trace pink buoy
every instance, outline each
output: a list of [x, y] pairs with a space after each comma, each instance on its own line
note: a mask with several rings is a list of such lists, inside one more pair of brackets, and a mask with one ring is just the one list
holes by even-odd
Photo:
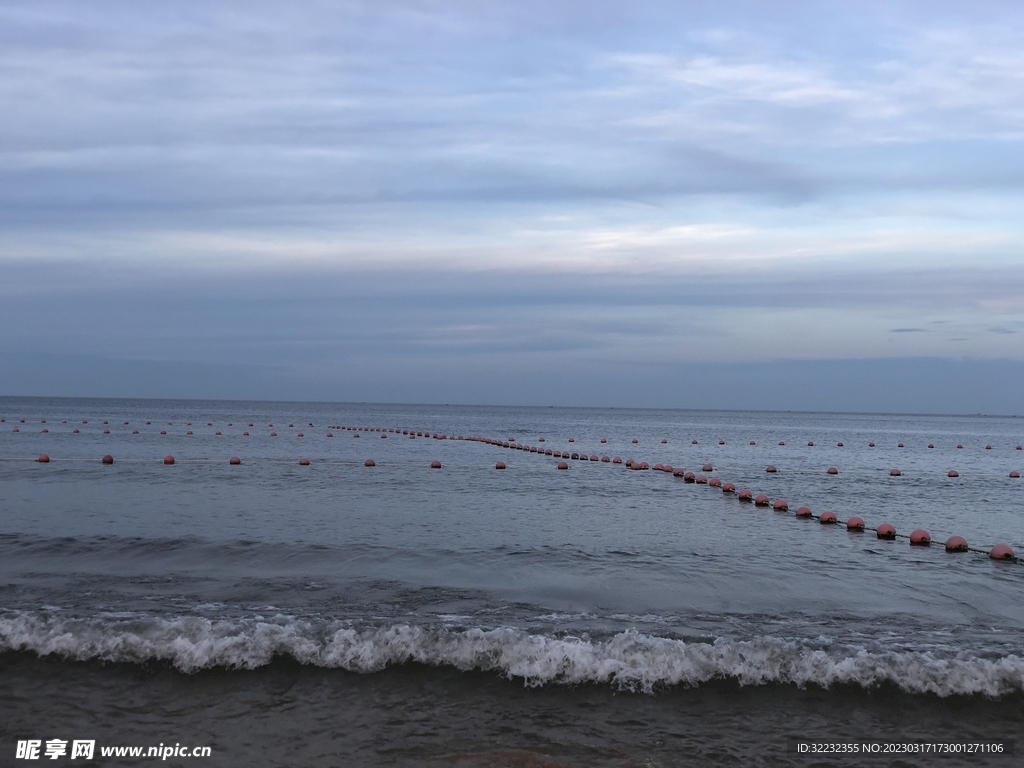
[[442, 468], [442, 463], [438, 460], [433, 460], [430, 465], [430, 469], [431, 468], [435, 469]]
[[161, 430], [160, 433], [160, 435], [165, 435], [167, 434], [166, 430]]
[[664, 469], [664, 465], [660, 463], [656, 463], [653, 468], [654, 470], [659, 471], [663, 470]]
[[992, 547], [989, 553], [990, 558], [997, 560], [1015, 560], [1013, 549], [1010, 546], [1004, 543], [999, 543]]
[[41, 431], [41, 433], [48, 433], [48, 429], [47, 428], [43, 428]]
[[760, 494], [755, 497], [754, 502], [756, 506], [762, 507], [766, 507], [770, 505], [770, 501], [769, 497], [765, 494]]
[[675, 468], [672, 473], [674, 477], [683, 478], [686, 472], [683, 468]]
[[667, 439], [662, 439], [661, 442], [663, 444], [667, 444]]
[[695, 484], [707, 484], [708, 480], [706, 476], [702, 474], [695, 476]]
[[703, 473], [704, 472], [710, 472], [714, 471], [713, 466], [710, 464], [704, 464], [702, 468]]
[[1018, 470], [1014, 470], [1009, 473], [1008, 477], [1011, 478], [1019, 478], [1020, 474]]
[[249, 436], [249, 432], [247, 431], [243, 431], [242, 435], [245, 436]]
[[37, 461], [40, 463], [50, 463], [50, 458], [48, 454], [43, 453], [39, 455]]
[[623, 460], [618, 456], [617, 456], [612, 459], [612, 463], [618, 464], [622, 464]]
[[963, 445], [961, 444], [959, 444], [955, 447], [958, 449], [963, 449]]
[[376, 465], [374, 460], [372, 459], [367, 459], [364, 463], [364, 467], [375, 467]]
[[311, 461], [307, 458], [303, 457], [298, 461], [299, 465], [305, 466], [309, 466]]
[[605, 438], [601, 438], [600, 443], [604, 444], [607, 443], [607, 439]]
[[896, 537], [896, 531], [893, 525], [887, 523], [883, 523], [876, 528], [876, 534], [878, 539], [889, 540], [894, 540]]
[[[304, 433], [300, 432], [298, 432], [296, 436], [298, 438], [302, 438], [304, 437]], [[219, 435], [221, 433], [219, 432], [215, 433]], [[384, 437], [384, 435], [381, 436]]]
[[1024, 450], [1024, 446], [1020, 445], [1016, 445], [1015, 450], [1019, 451]]
[[590, 455], [589, 460], [593, 462], [597, 462], [600, 461], [600, 457], [598, 457], [595, 453], [594, 455]]
[[353, 435], [354, 438], [358, 438], [360, 437], [360, 433], [359, 432], [355, 432]]
[[992, 446], [990, 445], [986, 445], [985, 448], [985, 450], [992, 450]]
[[74, 428], [72, 431], [73, 434], [79, 434], [80, 432], [80, 430], [78, 428]]
[[108, 454], [109, 455], [104, 455], [102, 458], [102, 463], [105, 464], [113, 464], [114, 460], [112, 456]]
[[873, 442], [869, 442], [868, 445], [870, 447], [875, 447], [875, 443]]
[[946, 477], [955, 478], [959, 477], [959, 475], [958, 471], [954, 470], [949, 470]]
[[[574, 443], [575, 442], [574, 438], [568, 438], [568, 442], [570, 443]], [[512, 440], [512, 438], [510, 438], [510, 443]]]
[[928, 546], [931, 542], [930, 534], [925, 529], [915, 529], [910, 535], [910, 544], [917, 546]]
[[332, 432], [328, 431], [326, 434], [326, 437], [329, 438], [333, 438], [333, 436], [334, 436]]
[[848, 531], [857, 532], [863, 532], [865, 528], [865, 522], [860, 516], [854, 516], [847, 519], [846, 526]]
[[133, 430], [132, 434], [134, 435], [138, 435], [139, 434], [139, 430]]
[[784, 446], [785, 445], [785, 441], [779, 441], [778, 445], [780, 446]]
[[607, 455], [603, 455], [601, 458], [601, 462], [605, 463], [609, 463], [611, 462], [611, 458]]
[[708, 487], [722, 487], [722, 481], [718, 478], [713, 477], [708, 479]]
[[[386, 439], [387, 437], [387, 435], [382, 433], [381, 436], [382, 439]], [[298, 436], [302, 436], [301, 434]]]
[[691, 444], [696, 445], [698, 444], [698, 441], [695, 439], [694, 438], [691, 442]]
[[753, 501], [753, 495], [751, 490], [747, 489], [741, 489], [738, 493], [738, 501], [746, 501], [748, 502]]
[[690, 471], [683, 471], [683, 478], [686, 483], [696, 483], [696, 476], [694, 472]]
[[899, 448], [903, 448], [904, 446], [905, 445], [901, 442], [896, 446]]
[[241, 461], [239, 457], [237, 456], [232, 456], [229, 460], [229, 464], [232, 465], [240, 465]]
[[[277, 435], [276, 431], [272, 431], [270, 434], [271, 437], [276, 437]], [[188, 433], [191, 434], [191, 432]], [[356, 435], [357, 437], [359, 436], [357, 435]]]
[[947, 540], [945, 544], [945, 550], [948, 552], [964, 552], [968, 551], [968, 543], [963, 537], [954, 535]]
[[749, 445], [753, 446], [756, 445], [756, 442], [752, 440], [750, 442], [749, 440]]
[[813, 441], [809, 441], [807, 444], [808, 447], [812, 447], [814, 446], [814, 442]]
[[[103, 432], [103, 434], [110, 434], [110, 430], [108, 429], [104, 429]], [[18, 431], [16, 428], [14, 431]], [[188, 434], [191, 434], [191, 432], [188, 432]]]
[[636, 444], [638, 443], [638, 439], [635, 438], [630, 441], [634, 444]]
[[725, 441], [720, 439], [718, 442], [719, 445], [724, 445], [726, 444]]
[[768, 473], [776, 473], [777, 469], [775, 465], [768, 465], [765, 471]]
[[844, 446], [843, 442], [838, 442], [837, 445], [837, 447], [842, 447]]
[[721, 489], [723, 493], [734, 493], [736, 489], [734, 484], [730, 482], [725, 482], [727, 483], [723, 483]]
[[819, 522], [824, 525], [829, 524], [836, 524], [838, 521], [836, 513], [832, 511], [823, 511], [819, 517]]
[[934, 445], [930, 443], [927, 446], [928, 449], [934, 449]]
[[175, 461], [174, 457], [172, 455], [168, 455], [164, 457], [163, 462], [166, 465], [172, 465], [176, 462]]
[[495, 469], [499, 470], [503, 470], [506, 469], [506, 464], [502, 461], [498, 461], [495, 465]]
[[647, 470], [650, 468], [648, 462], [644, 461], [642, 461], [641, 463], [640, 461], [639, 469], [643, 470]]
[[827, 470], [827, 474], [832, 475], [836, 475], [838, 474], [838, 470], [835, 466], [830, 466]]
[[[222, 432], [220, 431], [216, 431], [215, 434], [215, 436], [222, 436]], [[300, 437], [302, 436], [300, 432]]]
[[786, 511], [789, 509], [788, 504], [784, 499], [777, 499], [772, 506], [775, 511]]
[[900, 470], [898, 469], [893, 469], [889, 472], [890, 476], [901, 476], [902, 474]]
[[569, 467], [568, 463], [564, 461], [560, 461], [557, 465], [557, 469], [562, 470], [567, 470], [570, 468]]
[[809, 507], [801, 506], [795, 510], [795, 516], [798, 518], [804, 518], [804, 519], [812, 517], [812, 513]]

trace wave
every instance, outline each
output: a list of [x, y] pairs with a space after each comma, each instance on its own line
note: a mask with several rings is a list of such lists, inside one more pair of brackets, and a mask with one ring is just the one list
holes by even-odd
[[694, 687], [713, 680], [732, 680], [742, 685], [787, 684], [829, 686], [851, 684], [867, 688], [890, 684], [916, 694], [1001, 696], [1024, 691], [1024, 660], [1015, 655], [987, 658], [962, 652], [944, 658], [933, 652], [870, 650], [853, 646], [809, 647], [805, 642], [769, 637], [740, 640], [721, 639], [708, 643], [653, 636], [629, 630], [598, 641], [588, 637], [538, 635], [510, 627], [458, 629], [400, 624], [364, 628], [286, 616], [229, 620], [189, 617], [170, 619], [130, 614], [109, 614], [92, 618], [67, 618], [54, 613], [19, 612], [0, 617], [0, 652], [24, 651], [74, 660], [125, 663], [164, 662], [187, 674], [214, 668], [251, 670], [270, 664], [275, 657], [288, 656], [300, 663], [367, 674], [405, 663], [452, 667], [462, 671], [494, 671], [533, 687], [548, 684], [608, 684], [626, 690], [648, 692], [671, 686]]

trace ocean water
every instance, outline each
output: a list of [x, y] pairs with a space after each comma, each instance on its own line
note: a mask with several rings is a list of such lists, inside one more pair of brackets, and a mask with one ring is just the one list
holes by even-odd
[[[146, 765], [155, 758], [100, 757], [99, 745], [209, 745], [210, 757], [159, 759], [167, 765], [740, 766], [1021, 764], [1024, 732], [1024, 563], [992, 560], [984, 553], [998, 542], [1024, 554], [1024, 485], [1009, 472], [1024, 471], [1024, 421], [1016, 418], [342, 404], [0, 398], [0, 764], [29, 765], [15, 756], [19, 740], [96, 740], [95, 765]], [[789, 502], [787, 513], [744, 503], [715, 487], [609, 462], [567, 459], [569, 471], [557, 470], [558, 458], [461, 438], [484, 437], [547, 449], [643, 461], [696, 471]], [[795, 752], [791, 742], [1017, 742], [1013, 755], [812, 755]], [[864, 518], [870, 530], [860, 533], [794, 516], [799, 505]], [[933, 538], [930, 548], [877, 539], [871, 529], [886, 521], [902, 535], [923, 527]], [[979, 552], [946, 553], [943, 541], [960, 534]]]

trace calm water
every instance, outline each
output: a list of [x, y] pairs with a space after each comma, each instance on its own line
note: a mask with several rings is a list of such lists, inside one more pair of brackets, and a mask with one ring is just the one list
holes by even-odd
[[[18, 739], [85, 738], [109, 745], [210, 744], [213, 757], [168, 765], [501, 765], [513, 766], [828, 765], [787, 751], [787, 739], [1020, 739], [1024, 731], [1024, 566], [975, 553], [947, 554], [941, 545], [953, 533], [984, 550], [1001, 541], [1024, 553], [1024, 485], [1008, 472], [1024, 470], [1024, 420], [1012, 418], [177, 401], [0, 399], [0, 662], [0, 763], [12, 762]], [[524, 444], [691, 468], [790, 503], [894, 525], [901, 534], [925, 527], [937, 544], [925, 549], [763, 509], [662, 472], [636, 472], [611, 463], [570, 460], [570, 471], [557, 471], [555, 458], [464, 440], [441, 440], [331, 428], [339, 424], [518, 440]], [[986, 760], [871, 757], [873, 765], [979, 765]], [[97, 765], [151, 764], [125, 757], [95, 760]]]

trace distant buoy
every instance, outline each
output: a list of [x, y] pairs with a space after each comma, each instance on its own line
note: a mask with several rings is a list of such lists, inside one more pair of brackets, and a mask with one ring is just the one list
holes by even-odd
[[702, 468], [703, 473], [704, 472], [710, 472], [714, 471], [713, 465], [709, 464], [705, 464]]
[[[216, 431], [215, 434], [215, 436], [221, 436], [222, 434], [222, 432], [220, 431]], [[302, 436], [301, 433], [299, 434], [300, 438]]]
[[954, 478], [960, 477], [958, 471], [954, 470], [951, 470], [947, 473], [947, 477]]
[[780, 446], [784, 446], [785, 445], [785, 441], [779, 441], [778, 445]]
[[640, 462], [639, 469], [644, 470], [648, 470], [649, 466], [648, 462], [644, 461]]
[[795, 510], [795, 516], [798, 518], [810, 518], [813, 516], [811, 511], [809, 507], [801, 506]]
[[736, 489], [734, 484], [730, 482], [725, 482], [727, 483], [722, 484], [721, 489], [723, 493], [734, 493]]
[[890, 476], [901, 476], [902, 472], [898, 469], [893, 469], [889, 472]]
[[299, 465], [306, 466], [310, 465], [310, 460], [307, 458], [303, 457], [298, 461]]
[[239, 457], [237, 456], [232, 456], [229, 460], [229, 464], [232, 465], [240, 465], [241, 461]]
[[819, 517], [819, 522], [824, 525], [827, 524], [835, 524], [838, 522], [836, 513], [832, 511], [823, 511]]
[[720, 439], [718, 442], [719, 445], [724, 445], [726, 444], [725, 441]]
[[931, 542], [930, 534], [925, 529], [915, 529], [910, 535], [910, 544], [917, 546], [928, 546]]
[[[382, 433], [381, 436], [382, 439], [386, 439], [387, 438], [387, 434]], [[302, 437], [301, 433], [298, 436]]]
[[1004, 543], [994, 545], [989, 553], [990, 558], [997, 560], [1014, 560], [1014, 553], [1011, 547]]
[[[270, 434], [271, 437], [276, 437], [277, 435], [276, 431], [272, 431]], [[191, 434], [190, 432], [189, 434]], [[357, 434], [356, 436], [358, 436]]]
[[366, 467], [375, 467], [375, 461], [372, 459], [367, 459], [364, 463], [365, 468]]
[[741, 489], [738, 494], [738, 500], [748, 502], [753, 501], [753, 495], [751, 490], [747, 489]]
[[172, 455], [168, 455], [164, 457], [163, 462], [166, 465], [172, 465], [176, 462], [175, 461], [174, 457]]
[[843, 442], [838, 442], [837, 445], [837, 447], [842, 447], [844, 446]]
[[683, 475], [684, 482], [689, 483], [695, 483], [696, 479], [695, 473], [691, 471], [685, 471]]
[[607, 439], [605, 438], [601, 438], [600, 443], [605, 444], [603, 443], [607, 443]]
[[751, 440], [750, 442], [749, 440], [749, 445], [753, 446], [756, 445], [755, 441]]
[[603, 455], [601, 458], [601, 462], [605, 463], [609, 463], [611, 462], [611, 458], [607, 455]]
[[506, 464], [502, 461], [498, 461], [495, 465], [495, 469], [499, 470], [503, 470], [506, 469]]
[[698, 441], [695, 439], [694, 438], [691, 442], [691, 444], [696, 445], [698, 444]]
[[360, 433], [359, 432], [355, 432], [353, 435], [354, 438], [358, 438], [360, 437]]
[[1015, 450], [1022, 451], [1020, 450], [1024, 450], [1024, 446], [1020, 445], [1015, 446]]
[[242, 435], [245, 436], [249, 436], [249, 432], [247, 431], [243, 431]]
[[542, 442], [541, 443], [545, 442], [545, 438], [541, 437], [539, 439], [538, 437], [538, 442]]
[[[300, 432], [298, 432], [296, 436], [298, 438], [302, 438], [304, 437], [304, 433]], [[220, 432], [215, 433], [217, 434], [220, 435]], [[382, 435], [382, 437], [387, 437], [384, 435]]]
[[722, 481], [718, 478], [713, 477], [708, 479], [708, 483], [709, 487], [722, 487]]
[[968, 543], [962, 536], [952, 536], [945, 542], [945, 550], [948, 552], [964, 552], [968, 551]]
[[160, 433], [160, 435], [165, 435], [167, 434], [166, 430], [161, 430]]
[[707, 484], [708, 481], [706, 476], [702, 474], [695, 476], [695, 484]]
[[72, 431], [73, 434], [79, 434], [80, 432], [80, 430], [78, 428], [74, 428]]
[[667, 444], [667, 439], [662, 439], [661, 442], [663, 444]]
[[329, 438], [333, 438], [333, 436], [334, 436], [332, 432], [328, 431], [326, 434], [326, 437]]
[[430, 465], [430, 468], [439, 469], [437, 468], [442, 468], [442, 463], [438, 460], [433, 460]]
[[992, 450], [992, 446], [990, 445], [986, 445], [985, 448], [985, 450]]
[[961, 444], [959, 444], [955, 447], [958, 449], [963, 449], [963, 445]]
[[812, 447], [814, 446], [814, 442], [813, 441], [809, 441], [807, 444], [808, 447]]
[[893, 525], [887, 523], [883, 523], [876, 528], [876, 534], [878, 539], [893, 540], [896, 538], [896, 531]]
[[102, 463], [105, 464], [113, 464], [114, 460], [112, 456], [108, 454], [109, 455], [104, 455], [102, 458]]
[[854, 516], [847, 519], [846, 526], [848, 531], [859, 532], [863, 532], [865, 528], [865, 521], [858, 516]]
[[[568, 442], [570, 443], [574, 443], [575, 442], [574, 438], [568, 438]], [[510, 438], [510, 443], [512, 440], [512, 438]]]
[[567, 470], [570, 468], [569, 467], [568, 463], [564, 461], [560, 461], [557, 465], [557, 469], [562, 470]]
[[[786, 511], [789, 509], [788, 504], [784, 499], [779, 499], [774, 502], [773, 507], [774, 511]], [[810, 511], [808, 508], [808, 514]]]
[[1019, 478], [1020, 474], [1018, 470], [1014, 470], [1009, 473], [1008, 477], [1013, 478]]
[[612, 459], [612, 463], [619, 464], [621, 464], [623, 460], [621, 459], [622, 458], [617, 456]]
[[[110, 430], [108, 429], [104, 429], [103, 432], [103, 434], [110, 434]], [[17, 428], [13, 431], [18, 431]], [[190, 434], [191, 434], [191, 432], [187, 433]]]
[[905, 445], [901, 442], [896, 446], [899, 448], [903, 448], [904, 446]]
[[48, 433], [48, 429], [47, 428], [43, 428], [41, 431], [41, 433]]
[[754, 502], [756, 506], [761, 506], [766, 507], [770, 505], [770, 501], [769, 497], [765, 494], [760, 494], [754, 498]]
[[868, 445], [870, 447], [875, 447], [875, 443], [873, 442], [869, 442]]
[[832, 475], [836, 475], [838, 474], [838, 470], [835, 466], [830, 466], [827, 470], [827, 474]]
[[633, 438], [631, 442], [634, 444], [636, 444], [638, 443], [638, 439], [634, 438]]
[[132, 434], [134, 435], [138, 435], [139, 434], [139, 430], [133, 430]]
[[43, 453], [39, 455], [37, 461], [40, 463], [50, 463], [50, 458], [48, 454]]
[[934, 445], [930, 443], [927, 446], [928, 449], [934, 449]]
[[768, 465], [765, 471], [768, 473], [776, 473], [777, 469], [775, 465]]

